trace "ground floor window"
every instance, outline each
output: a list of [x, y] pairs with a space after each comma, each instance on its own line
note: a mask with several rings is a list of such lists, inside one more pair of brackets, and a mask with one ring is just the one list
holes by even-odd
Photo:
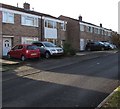
[[21, 44], [30, 44], [34, 41], [38, 41], [38, 38], [36, 37], [22, 37], [21, 40]]

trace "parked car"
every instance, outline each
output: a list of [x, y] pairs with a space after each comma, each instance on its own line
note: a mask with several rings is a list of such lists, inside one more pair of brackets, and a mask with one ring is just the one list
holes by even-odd
[[11, 58], [12, 57], [21, 59], [23, 61], [28, 58], [40, 58], [40, 51], [37, 46], [28, 44], [21, 44], [14, 46], [7, 54], [8, 58]]
[[108, 46], [109, 46], [110, 50], [111, 48], [112, 50], [117, 48], [116, 45], [113, 44], [108, 42], [102, 42], [105, 44]]
[[51, 56], [58, 55], [62, 55], [64, 53], [63, 48], [59, 47], [58, 47], [54, 44], [50, 42], [45, 41], [39, 42], [41, 41], [36, 41], [31, 44], [33, 44], [38, 46], [40, 50], [42, 56], [46, 57], [44, 58], [49, 58]]
[[109, 50], [110, 49], [108, 45], [107, 45], [102, 42], [89, 42], [86, 44], [86, 48], [85, 49], [89, 51], [94, 50]]

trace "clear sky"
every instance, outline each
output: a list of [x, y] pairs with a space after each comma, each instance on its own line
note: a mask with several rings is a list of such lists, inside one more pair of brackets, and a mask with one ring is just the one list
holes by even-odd
[[10, 5], [17, 6], [17, 2], [18, 4], [18, 6], [22, 8], [23, 7], [23, 3], [28, 2], [26, 3], [30, 3], [31, 11], [33, 7], [35, 12], [36, 11], [47, 14], [49, 14], [53, 16], [58, 17], [61, 15], [67, 16], [73, 18], [78, 19], [79, 14], [80, 15], [83, 17], [83, 21], [84, 21], [95, 24], [96, 25], [100, 25], [98, 24], [102, 23], [103, 27], [110, 29], [112, 29], [114, 31], [118, 31], [118, 3], [120, 0], [0, 0], [0, 3], [4, 3]]

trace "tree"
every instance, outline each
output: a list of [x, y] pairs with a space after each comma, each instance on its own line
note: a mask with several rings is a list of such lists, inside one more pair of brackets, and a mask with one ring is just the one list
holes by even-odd
[[115, 44], [119, 49], [120, 47], [120, 34], [114, 33], [111, 38], [112, 43]]

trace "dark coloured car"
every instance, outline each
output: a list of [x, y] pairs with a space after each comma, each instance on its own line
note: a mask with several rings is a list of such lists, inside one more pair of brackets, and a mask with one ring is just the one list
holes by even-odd
[[28, 58], [40, 58], [40, 51], [37, 46], [28, 44], [21, 44], [14, 46], [7, 54], [8, 58], [11, 58], [12, 57], [21, 59], [23, 61]]
[[116, 45], [113, 44], [108, 42], [102, 42], [105, 44], [108, 46], [110, 46], [108, 47], [112, 50], [117, 49]]
[[102, 42], [89, 42], [86, 44], [86, 48], [85, 49], [89, 51], [96, 50], [94, 51], [101, 50], [103, 51], [104, 50], [109, 50], [110, 49], [108, 45], [107, 45]]

